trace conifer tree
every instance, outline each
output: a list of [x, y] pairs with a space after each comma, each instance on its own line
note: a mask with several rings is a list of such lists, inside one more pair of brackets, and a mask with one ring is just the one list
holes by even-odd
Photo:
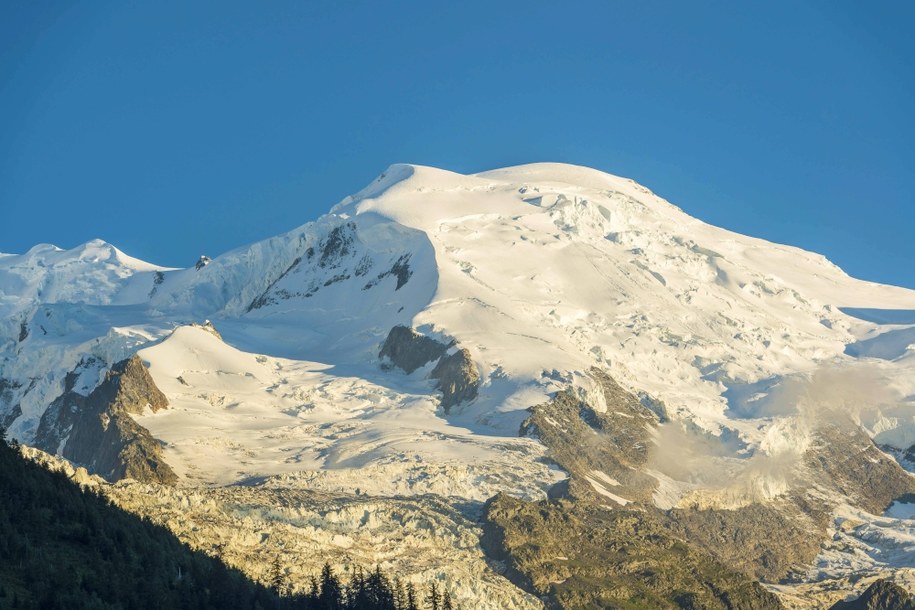
[[271, 588], [278, 597], [284, 596], [288, 593], [287, 589], [288, 579], [280, 559], [279, 554], [274, 557], [269, 574], [269, 584]]
[[394, 585], [394, 605], [397, 610], [407, 610], [408, 604], [406, 591], [402, 582], [399, 578], [395, 578]]
[[318, 608], [321, 610], [341, 610], [343, 607], [343, 590], [339, 580], [332, 570], [329, 564], [325, 563], [322, 572], [320, 580], [320, 593], [318, 599]]
[[442, 598], [436, 582], [433, 580], [430, 587], [430, 592], [426, 599], [430, 610], [441, 610]]
[[412, 582], [407, 584], [407, 601], [406, 610], [419, 610], [417, 596], [415, 588]]

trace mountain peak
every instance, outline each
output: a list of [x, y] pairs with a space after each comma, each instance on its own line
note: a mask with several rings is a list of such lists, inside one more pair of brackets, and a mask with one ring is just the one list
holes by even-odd
[[632, 180], [611, 174], [589, 167], [557, 162], [538, 162], [478, 172], [474, 176], [491, 180], [497, 180], [505, 182], [528, 182], [559, 183], [601, 190], [612, 189], [624, 184], [629, 185], [636, 184]]

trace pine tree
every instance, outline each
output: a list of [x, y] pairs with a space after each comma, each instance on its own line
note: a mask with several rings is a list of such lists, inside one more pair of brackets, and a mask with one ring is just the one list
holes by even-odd
[[366, 579], [362, 570], [360, 567], [356, 567], [353, 572], [347, 592], [346, 597], [346, 604], [347, 608], [370, 608], [370, 598]]
[[433, 580], [430, 588], [430, 592], [426, 599], [430, 610], [441, 610], [442, 598], [437, 585], [435, 581]]
[[450, 594], [446, 589], [443, 596], [442, 606], [442, 610], [454, 610]]
[[406, 591], [402, 582], [399, 578], [395, 578], [394, 585], [394, 607], [398, 610], [407, 610], [408, 604]]
[[415, 588], [412, 582], [407, 584], [407, 601], [406, 610], [419, 610], [416, 592]]
[[322, 569], [320, 581], [320, 592], [318, 600], [318, 608], [322, 610], [340, 610], [343, 606], [343, 592], [341, 584], [339, 580], [333, 572], [329, 564], [326, 563]]
[[287, 577], [280, 560], [279, 554], [277, 554], [272, 562], [269, 577], [269, 585], [278, 597], [284, 596], [287, 592]]
[[395, 608], [395, 595], [390, 580], [381, 571], [377, 565], [375, 570], [366, 580], [367, 589], [369, 598], [373, 607], [379, 610], [387, 610]]

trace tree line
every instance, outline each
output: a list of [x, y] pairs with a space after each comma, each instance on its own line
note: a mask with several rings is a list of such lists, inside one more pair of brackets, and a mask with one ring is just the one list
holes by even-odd
[[271, 588], [279, 596], [279, 607], [288, 610], [456, 610], [449, 591], [444, 591], [434, 579], [425, 589], [418, 590], [411, 581], [405, 584], [399, 579], [392, 580], [378, 568], [370, 572], [357, 568], [346, 583], [334, 573], [329, 565], [325, 564], [319, 577], [312, 578], [308, 592], [296, 594], [291, 593], [287, 579], [277, 558], [272, 565], [270, 580]]

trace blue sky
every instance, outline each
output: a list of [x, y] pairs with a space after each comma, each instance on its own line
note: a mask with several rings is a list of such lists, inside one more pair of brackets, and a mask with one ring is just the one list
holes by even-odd
[[0, 2], [0, 252], [23, 252], [40, 241], [70, 247], [99, 236], [131, 255], [177, 267], [289, 229], [315, 218], [397, 161], [469, 172], [534, 161], [560, 161], [586, 165], [636, 179], [693, 215], [726, 228], [824, 253], [854, 276], [915, 287], [915, 3], [909, 1], [735, 2], [283, 2], [84, 2]]

